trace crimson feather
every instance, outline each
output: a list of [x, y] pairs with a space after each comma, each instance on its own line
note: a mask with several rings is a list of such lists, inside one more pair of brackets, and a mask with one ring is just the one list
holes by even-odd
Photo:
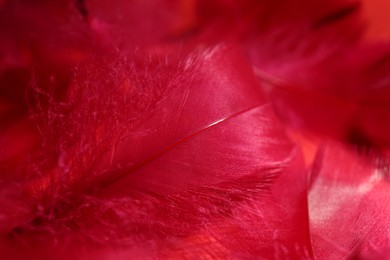
[[312, 235], [314, 256], [319, 259], [340, 259], [356, 257], [360, 259], [367, 257], [372, 260], [375, 255], [382, 255], [389, 246], [389, 207], [388, 203], [389, 197], [389, 183], [388, 179], [389, 167], [388, 160], [385, 156], [373, 151], [360, 151], [355, 148], [348, 147], [338, 144], [324, 144], [318, 155], [313, 167], [309, 199], [310, 228]]
[[[269, 84], [263, 84], [277, 110], [278, 114], [289, 124], [303, 131], [310, 131], [321, 136], [330, 137], [361, 145], [380, 147], [385, 147], [389, 146], [388, 134], [389, 130], [389, 123], [386, 116], [389, 112], [388, 77], [387, 72], [389, 68], [388, 60], [389, 44], [385, 42], [374, 42], [364, 37], [360, 7], [359, 3], [341, 1], [333, 5], [328, 3], [327, 8], [318, 10], [311, 8], [312, 14], [308, 15], [303, 11], [296, 17], [296, 13], [292, 11], [290, 15], [286, 15], [286, 21], [278, 18], [273, 25], [269, 24], [264, 32], [254, 25], [243, 25], [239, 40], [243, 41], [244, 50], [256, 68], [258, 78]], [[256, 19], [262, 20], [261, 25], [267, 24], [266, 18], [255, 14]], [[282, 7], [273, 12], [278, 15], [284, 12]]]
[[[39, 104], [32, 114], [40, 132], [42, 148], [38, 150], [29, 164], [30, 177], [15, 184], [20, 186], [20, 194], [3, 196], [2, 205], [30, 196], [22, 213], [12, 212], [2, 223], [2, 230], [9, 232], [7, 242], [19, 248], [55, 248], [55, 252], [78, 250], [82, 247], [111, 249], [118, 247], [125, 247], [139, 253], [145, 252], [154, 257], [172, 253], [170, 247], [177, 247], [191, 255], [190, 245], [182, 239], [200, 235], [208, 240], [206, 254], [211, 254], [212, 247], [219, 247], [223, 256], [281, 256], [285, 255], [310, 256], [307, 225], [305, 172], [299, 151], [288, 139], [266, 100], [251, 69], [235, 50], [226, 46], [191, 54], [187, 58], [168, 56], [164, 58], [131, 54], [127, 57], [97, 58], [88, 66], [77, 71], [68, 93], [68, 98], [60, 102], [50, 101], [47, 110]], [[41, 100], [39, 86], [35, 86], [38, 105]], [[295, 223], [292, 229], [289, 223]]]
[[390, 124], [386, 116], [389, 111], [389, 81], [387, 73], [389, 66], [388, 58], [389, 48], [388, 44], [366, 44], [360, 43], [347, 50], [340, 51], [313, 65], [300, 65], [281, 72], [279, 78], [260, 73], [261, 78], [268, 78], [270, 95], [279, 113], [291, 124], [300, 129], [309, 130], [317, 134], [323, 135], [359, 145], [378, 147], [389, 147], [388, 133]]
[[[38, 259], [158, 259], [261, 258], [286, 259], [368, 258], [388, 256], [388, 160], [384, 151], [390, 144], [389, 133], [388, 48], [387, 42], [375, 43], [371, 39], [386, 39], [384, 29], [377, 24], [379, 31], [370, 30], [367, 38], [363, 32], [362, 6], [358, 0], [322, 1], [296, 0], [292, 1], [174, 0], [123, 1], [70, 0], [48, 1], [0, 0], [0, 250], [5, 258]], [[330, 137], [358, 145], [358, 149], [325, 142], [317, 152], [316, 141], [306, 147], [307, 129], [324, 138]], [[308, 165], [316, 158], [308, 178], [300, 148], [304, 150]], [[296, 139], [295, 145], [286, 132]]]

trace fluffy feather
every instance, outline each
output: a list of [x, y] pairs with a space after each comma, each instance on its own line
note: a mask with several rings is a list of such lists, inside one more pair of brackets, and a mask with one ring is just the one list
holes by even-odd
[[[327, 3], [325, 8], [317, 9], [308, 5], [311, 15], [305, 13], [306, 9], [300, 12], [295, 12], [289, 9], [287, 14], [283, 16], [283, 8], [279, 8], [274, 11], [275, 16], [284, 18], [273, 20], [267, 16], [262, 16], [257, 13], [252, 17], [259, 20], [261, 26], [267, 25], [265, 30], [261, 30], [256, 23], [243, 22], [239, 36], [240, 44], [244, 46], [244, 50], [256, 68], [258, 77], [265, 82], [266, 90], [271, 98], [279, 115], [285, 119], [287, 123], [303, 131], [310, 131], [321, 136], [330, 137], [361, 145], [380, 147], [389, 147], [389, 123], [386, 116], [389, 112], [388, 77], [387, 72], [389, 68], [388, 59], [389, 47], [388, 43], [375, 42], [365, 39], [360, 6], [358, 2], [339, 1], [338, 3]], [[256, 9], [255, 4], [250, 1], [252, 9], [231, 9], [230, 12], [248, 12]], [[233, 29], [228, 31], [235, 41], [238, 33]], [[261, 8], [258, 10], [269, 10]]]
[[[367, 43], [373, 39], [385, 39], [382, 27], [363, 38], [363, 27], [360, 0], [316, 1], [303, 0], [285, 1], [224, 0], [142, 1], [70, 0], [48, 1], [6, 0], [0, 2], [0, 248], [2, 257], [16, 259], [188, 259], [233, 258], [316, 259], [386, 256], [388, 252], [387, 181], [388, 164], [383, 148], [389, 145], [388, 98], [388, 43]], [[321, 137], [331, 137], [363, 147], [377, 147], [377, 153], [362, 154], [327, 142], [316, 156], [317, 142], [308, 142], [307, 128]], [[310, 178], [309, 206], [307, 202], [307, 174], [300, 150], [286, 135], [286, 129], [303, 151], [308, 166], [316, 155]], [[274, 113], [272, 104], [287, 124], [297, 127], [292, 131], [280, 122]]]
[[[171, 248], [191, 254], [191, 246], [184, 240], [196, 236], [204, 237], [209, 248], [220, 247], [225, 257], [252, 255], [267, 257], [289, 255], [310, 256], [307, 222], [305, 176], [300, 153], [288, 139], [265, 99], [250, 66], [231, 48], [223, 47], [192, 54], [188, 57], [146, 58], [140, 54], [105, 59], [95, 58], [87, 68], [77, 70], [66, 100], [61, 102], [47, 101], [48, 107], [38, 105], [33, 117], [41, 134], [41, 146], [25, 170], [30, 173], [27, 180], [18, 182], [20, 193], [2, 197], [2, 204], [22, 201], [31, 195], [33, 199], [24, 203], [24, 211], [3, 214], [2, 229], [7, 235], [6, 242], [20, 249], [48, 252], [79, 251], [81, 247], [109, 249], [123, 247], [138, 253], [147, 252], [150, 258], [173, 253]], [[37, 105], [42, 98], [39, 86], [35, 86]], [[292, 229], [289, 223], [295, 223]]]

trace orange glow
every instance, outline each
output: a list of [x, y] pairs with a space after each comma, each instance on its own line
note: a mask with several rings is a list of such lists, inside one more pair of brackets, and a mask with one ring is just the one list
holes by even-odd
[[363, 6], [364, 14], [368, 22], [368, 33], [367, 38], [375, 40], [390, 40], [390, 1], [386, 0], [363, 0]]

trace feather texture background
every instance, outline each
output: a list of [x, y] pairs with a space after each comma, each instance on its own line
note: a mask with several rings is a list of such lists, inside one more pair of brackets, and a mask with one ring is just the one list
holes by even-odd
[[71, 0], [51, 1], [4, 0], [0, 5], [0, 253], [8, 259], [341, 259], [349, 258], [368, 259], [388, 256], [389, 222], [387, 211], [388, 190], [389, 102], [387, 29], [380, 26], [385, 14], [367, 23], [384, 4], [379, 1], [255, 1], [251, 0], [119, 1]]

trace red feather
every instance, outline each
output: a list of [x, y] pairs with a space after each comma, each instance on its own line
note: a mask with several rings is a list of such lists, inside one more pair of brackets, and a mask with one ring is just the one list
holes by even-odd
[[390, 140], [388, 134], [390, 130], [390, 122], [386, 116], [390, 110], [389, 79], [387, 72], [390, 67], [388, 60], [389, 46], [382, 44], [374, 44], [367, 46], [362, 44], [353, 47], [349, 50], [340, 51], [324, 60], [313, 65], [300, 65], [281, 72], [280, 79], [260, 73], [259, 77], [266, 78], [270, 85], [269, 92], [279, 113], [291, 124], [303, 130], [309, 129], [315, 133], [357, 144], [379, 147], [386, 147], [390, 145]]
[[[303, 10], [297, 11], [288, 4], [281, 6], [276, 3], [265, 1], [245, 1], [238, 4], [228, 1], [218, 1], [215, 5], [203, 3], [200, 14], [214, 14], [204, 18], [206, 26], [202, 41], [211, 41], [228, 40], [240, 45], [256, 68], [258, 77], [268, 84], [267, 90], [278, 112], [288, 123], [301, 130], [308, 130], [320, 135], [358, 144], [380, 147], [389, 146], [390, 142], [388, 135], [390, 124], [386, 118], [389, 112], [388, 59], [389, 48], [388, 43], [373, 43], [364, 38], [360, 4], [352, 1], [322, 2], [316, 7], [307, 4]], [[224, 29], [221, 28], [231, 20], [232, 25]], [[275, 3], [278, 7], [273, 9]], [[220, 10], [215, 12], [210, 10]]]
[[[154, 256], [171, 253], [172, 245], [191, 255], [191, 246], [182, 239], [202, 235], [210, 248], [220, 247], [224, 256], [248, 256], [253, 254], [266, 257], [287, 255], [310, 256], [307, 225], [305, 176], [299, 150], [289, 141], [266, 101], [250, 67], [230, 48], [218, 48], [193, 54], [186, 58], [143, 58], [138, 62], [140, 54], [108, 60], [94, 61], [87, 68], [78, 70], [69, 92], [68, 101], [48, 102], [48, 109], [38, 110], [33, 114], [41, 134], [42, 147], [33, 158], [27, 180], [19, 182], [21, 193], [2, 197], [2, 205], [23, 199], [26, 193], [34, 199], [28, 201], [26, 210], [6, 214], [13, 219], [2, 220], [2, 230], [8, 232], [7, 242], [19, 248], [50, 248], [58, 252], [68, 249], [78, 251], [80, 247], [112, 249], [119, 246]], [[42, 99], [37, 86], [38, 101]], [[292, 229], [289, 223], [295, 223]]]
[[[372, 16], [367, 6], [374, 8], [375, 3], [362, 5], [356, 0], [308, 1], [161, 0], [133, 1], [62, 0], [56, 1], [0, 0], [0, 252], [3, 258], [40, 259], [96, 259], [223, 258], [309, 259], [386, 257], [388, 253], [388, 162], [383, 150], [390, 145], [389, 132], [388, 43], [371, 43], [371, 39], [387, 39], [379, 17], [367, 37], [363, 32], [362, 14]], [[379, 148], [377, 152], [358, 151], [336, 144], [325, 143], [316, 156], [316, 143], [306, 142], [308, 129], [322, 138], [330, 137], [359, 145]], [[307, 173], [300, 149], [303, 148], [308, 165], [316, 157], [310, 176], [309, 206], [307, 202]], [[292, 132], [282, 124], [274, 113], [272, 105], [288, 125], [296, 127]], [[294, 144], [286, 134], [286, 129], [298, 143]]]
[[347, 148], [337, 144], [328, 144], [323, 147], [314, 164], [312, 171], [309, 198], [310, 230], [311, 228], [314, 256], [319, 259], [336, 259], [356, 257], [360, 259], [368, 256], [370, 260], [376, 254], [382, 254], [389, 245], [389, 237], [390, 209], [388, 204], [389, 196], [389, 184], [388, 180], [389, 168], [388, 160], [382, 155], [372, 152], [358, 152], [351, 148]]

